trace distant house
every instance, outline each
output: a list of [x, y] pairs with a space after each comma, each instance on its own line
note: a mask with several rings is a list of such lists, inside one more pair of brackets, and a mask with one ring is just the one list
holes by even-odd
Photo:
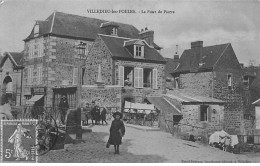
[[0, 75], [1, 85], [0, 83], [1, 89], [0, 95], [1, 97], [1, 105], [10, 100], [12, 101], [14, 105], [21, 105], [22, 98], [21, 93], [22, 95], [22, 81], [23, 65], [23, 52], [5, 52], [3, 57], [1, 58], [0, 67]]
[[[89, 102], [95, 100], [99, 105], [109, 107], [117, 107], [120, 111], [124, 106], [124, 102], [126, 101], [138, 103], [142, 103], [147, 101], [147, 96], [158, 95], [162, 94], [165, 89], [165, 65], [166, 61], [158, 51], [158, 49], [154, 46], [153, 37], [154, 32], [147, 29], [140, 32], [138, 38], [129, 38], [112, 35], [107, 35], [99, 34], [96, 39], [86, 59], [85, 64], [84, 83], [82, 91], [82, 100]], [[98, 69], [101, 65], [101, 77], [105, 86], [101, 89], [95, 86], [98, 78]]]
[[[101, 34], [117, 36], [129, 38], [138, 38], [139, 31], [134, 26], [126, 24], [85, 17], [59, 12], [53, 12], [46, 20], [36, 21], [28, 37], [23, 41], [25, 42], [24, 46], [25, 50], [24, 53], [25, 65], [23, 78], [24, 96], [26, 99], [24, 102], [29, 100], [33, 101], [42, 99], [41, 105], [48, 106], [57, 106], [62, 95], [66, 95], [69, 100], [69, 104], [71, 108], [76, 107], [76, 102], [77, 96], [76, 94], [79, 77], [79, 73], [81, 73], [80, 66], [85, 60], [98, 34]], [[153, 46], [158, 47], [154, 42]]]
[[179, 55], [175, 54], [177, 55], [174, 55], [174, 58], [165, 58], [166, 62], [165, 69], [166, 85], [167, 90], [168, 89], [171, 89], [176, 88], [176, 83], [173, 76], [172, 75], [172, 71], [173, 71], [178, 67], [179, 63]]
[[230, 43], [210, 46], [203, 47], [203, 41], [191, 42], [191, 49], [185, 50], [180, 58], [179, 65], [177, 69], [172, 72], [172, 74], [178, 87], [189, 93], [200, 96], [212, 97], [213, 98], [225, 101], [224, 120], [224, 128], [227, 132], [231, 134], [245, 133], [252, 132], [244, 129], [249, 127], [245, 126], [243, 114], [245, 114], [244, 109], [243, 99], [244, 91], [244, 86], [242, 80], [243, 72], [240, 65], [235, 53]]

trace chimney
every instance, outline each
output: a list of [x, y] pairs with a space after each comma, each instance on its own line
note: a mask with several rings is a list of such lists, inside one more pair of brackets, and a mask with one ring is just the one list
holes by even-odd
[[147, 26], [145, 29], [145, 30], [140, 32], [139, 34], [139, 38], [146, 41], [150, 46], [153, 46], [154, 38], [154, 31], [152, 30], [148, 30]]
[[178, 45], [176, 45], [176, 51], [174, 57], [174, 61], [179, 61], [178, 49]]
[[194, 41], [196, 42], [191, 42], [191, 49], [196, 48], [202, 48], [203, 46], [203, 41]]

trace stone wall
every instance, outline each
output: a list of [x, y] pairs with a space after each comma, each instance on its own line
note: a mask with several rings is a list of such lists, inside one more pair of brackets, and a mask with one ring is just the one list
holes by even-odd
[[101, 107], [105, 106], [106, 107], [117, 107], [117, 110], [120, 111], [121, 109], [121, 89], [123, 88], [116, 86], [105, 86], [104, 88], [100, 88], [94, 85], [90, 86], [86, 86], [88, 85], [82, 87], [81, 98], [81, 102], [85, 102], [90, 103], [93, 101], [97, 101], [95, 102]]
[[98, 75], [98, 68], [100, 63], [101, 65], [101, 75], [102, 79], [106, 85], [112, 85], [112, 56], [111, 54], [102, 40], [98, 37], [94, 43], [89, 53], [85, 62], [85, 64], [86, 70], [85, 68], [84, 83], [86, 85], [94, 85], [97, 79]]
[[1, 89], [0, 96], [2, 96], [4, 95], [3, 92], [6, 87], [3, 82], [6, 77], [9, 76], [10, 76], [12, 80], [13, 96], [17, 98], [13, 98], [13, 104], [18, 105], [20, 105], [20, 101], [21, 87], [21, 70], [17, 71], [16, 69], [14, 72], [13, 67], [13, 65], [10, 59], [8, 57], [3, 65], [2, 70], [1, 74], [0, 72], [1, 77], [0, 75], [1, 85], [0, 83]]
[[199, 73], [194, 73], [180, 74], [180, 88], [184, 89], [195, 95], [205, 96], [209, 97], [212, 96], [212, 84], [213, 76], [212, 72], [203, 72]]
[[[65, 86], [71, 86], [73, 83], [73, 68], [80, 68], [80, 66], [84, 60], [80, 60], [80, 56], [78, 55], [76, 47], [81, 41], [90, 45], [94, 42], [91, 41], [81, 40], [64, 38], [52, 36], [44, 37], [43, 44], [44, 42], [44, 48], [43, 46], [44, 53], [42, 57], [37, 57], [32, 59], [28, 59], [29, 55], [29, 48], [30, 42], [25, 42], [25, 59], [26, 57], [24, 75], [23, 79], [25, 91], [30, 92], [31, 87], [38, 86], [47, 86], [47, 96], [45, 96], [45, 100], [46, 106], [52, 106], [53, 94], [52, 88], [54, 87], [61, 86], [62, 83]], [[30, 85], [28, 85], [28, 67], [33, 67], [35, 68], [41, 65], [43, 68], [43, 75], [42, 82]], [[30, 40], [35, 40], [34, 38]], [[25, 98], [24, 101], [25, 104]]]
[[[197, 127], [193, 127], [185, 125], [180, 125], [181, 131], [182, 132], [190, 132], [196, 135], [201, 135], [203, 132], [212, 133], [215, 131], [217, 131], [223, 129], [224, 113], [224, 106], [216, 105], [209, 105], [209, 110], [215, 110], [214, 114], [212, 111], [209, 115], [208, 113], [208, 121], [201, 121], [199, 120], [200, 112], [200, 105], [182, 105], [182, 107], [183, 119], [179, 122], [181, 123], [191, 125]], [[200, 128], [195, 128], [198, 127]]]

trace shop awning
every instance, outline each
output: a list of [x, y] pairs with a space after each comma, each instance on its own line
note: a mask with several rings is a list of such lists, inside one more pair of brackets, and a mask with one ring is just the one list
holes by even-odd
[[161, 111], [166, 112], [173, 113], [173, 115], [182, 115], [180, 110], [172, 103], [166, 99], [160, 96], [156, 96], [152, 97], [147, 97], [148, 101], [152, 103], [152, 105], [153, 103], [155, 107]]
[[32, 98], [27, 101], [26, 100], [26, 104], [28, 104], [32, 105], [37, 101], [41, 99], [44, 95], [36, 95], [32, 97]]
[[125, 102], [124, 112], [126, 112], [135, 113], [134, 109], [137, 110], [137, 113], [144, 113], [149, 114], [152, 110], [156, 110], [154, 108], [154, 105], [153, 104], [139, 103], [133, 103], [126, 101]]

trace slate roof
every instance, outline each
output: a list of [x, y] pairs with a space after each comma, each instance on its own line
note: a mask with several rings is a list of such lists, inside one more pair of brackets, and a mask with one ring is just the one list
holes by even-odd
[[[106, 23], [109, 21], [86, 17], [70, 14], [59, 12], [54, 12], [44, 21], [37, 21], [39, 25], [39, 35], [44, 35], [51, 34], [60, 36], [78, 38], [91, 40], [95, 40], [97, 34], [105, 34], [105, 33], [104, 29], [100, 27], [102, 23]], [[115, 22], [112, 23], [115, 24], [119, 26], [118, 29], [118, 36], [125, 37], [134, 38], [138, 38], [138, 36], [139, 30], [133, 26], [132, 25]], [[30, 34], [25, 40], [26, 41], [32, 38], [33, 38], [33, 29]]]
[[251, 103], [256, 106], [260, 106], [260, 99], [256, 100], [255, 102]]
[[21, 67], [23, 66], [23, 52], [5, 52], [3, 58], [2, 56], [0, 66], [1, 68], [4, 64], [7, 58], [11, 58], [10, 59], [14, 66], [14, 68]]
[[166, 77], [172, 77], [171, 73], [176, 69], [179, 63], [177, 63], [179, 62], [171, 58], [165, 58], [166, 61], [165, 70]]
[[126, 47], [124, 47], [124, 41], [127, 41], [131, 39], [129, 38], [125, 38], [113, 36], [99, 34], [98, 36], [103, 40], [107, 47], [110, 51], [111, 52], [113, 57], [116, 58], [123, 58], [127, 60], [140, 60], [151, 61], [155, 62], [166, 63], [166, 62], [162, 55], [154, 48], [149, 47], [146, 42], [142, 42], [145, 44], [144, 47], [144, 59], [134, 58], [134, 57]]
[[196, 96], [189, 93], [186, 93], [182, 90], [176, 90], [174, 91], [168, 91], [166, 95], [164, 95], [170, 98], [175, 99], [179, 101], [184, 104], [202, 104], [200, 103], [207, 104], [223, 104], [226, 102], [224, 101], [210, 97], [200, 96], [196, 95]]
[[174, 116], [175, 115], [182, 115], [179, 109], [175, 106], [169, 101], [164, 98], [161, 96], [150, 96], [152, 97], [147, 97], [147, 99], [150, 103], [154, 104], [155, 107], [160, 110], [166, 112], [172, 112]]
[[[191, 72], [198, 71], [212, 70], [214, 65], [218, 60], [224, 52], [229, 45], [232, 45], [229, 43], [225, 43], [227, 44], [224, 44], [209, 46], [199, 48], [195, 48], [184, 50], [184, 51], [180, 58], [180, 63], [179, 67], [172, 73], [187, 73]], [[199, 65], [201, 62], [201, 66]]]

